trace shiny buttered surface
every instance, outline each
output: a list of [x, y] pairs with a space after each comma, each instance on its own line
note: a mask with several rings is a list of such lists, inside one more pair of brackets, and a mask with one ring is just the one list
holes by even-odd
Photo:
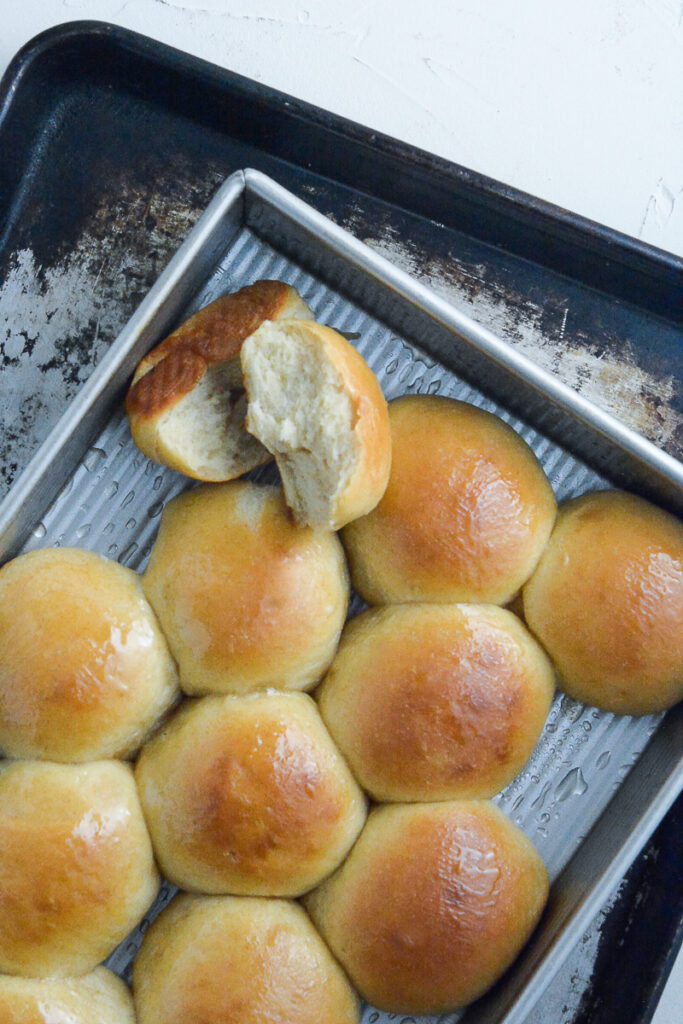
[[388, 486], [375, 510], [347, 526], [343, 532], [354, 587], [370, 605], [412, 602], [464, 602], [507, 603], [532, 573], [551, 531], [556, 510], [552, 489], [533, 453], [518, 434], [497, 417], [467, 403], [437, 396], [403, 396], [388, 405], [392, 437], [392, 463]]
[[133, 755], [157, 721], [179, 695], [176, 670], [164, 638], [135, 573], [104, 557], [79, 549], [57, 548], [34, 551], [10, 561], [0, 571], [0, 752], [6, 756], [75, 762]]
[[541, 733], [554, 692], [554, 672], [547, 656], [514, 614], [492, 605], [416, 605], [375, 608], [358, 616], [346, 625], [337, 655], [316, 696], [324, 720], [362, 786], [379, 802], [447, 800], [459, 797], [492, 797], [517, 775], [527, 761]]
[[289, 514], [280, 489], [243, 481], [200, 486], [170, 501], [164, 510], [160, 528], [142, 586], [162, 625], [179, 668], [181, 685], [187, 694], [242, 693], [267, 687], [300, 690], [310, 688], [322, 677], [334, 655], [347, 610], [349, 591], [343, 552], [337, 536], [329, 531], [297, 527]]
[[84, 765], [64, 765], [46, 762], [4, 762], [0, 770], [0, 972], [28, 977], [67, 977], [87, 973], [108, 956], [140, 920], [156, 895], [159, 882], [131, 768], [121, 762], [103, 761]]
[[99, 967], [83, 977], [59, 979], [33, 979], [0, 975], [0, 1023], [5, 1024], [136, 1024], [132, 998], [125, 984], [116, 976], [104, 968]]
[[530, 628], [549, 652], [559, 672], [561, 688], [576, 699], [619, 714], [642, 715], [669, 708], [683, 697], [683, 523], [636, 496], [616, 491], [607, 491], [584, 495], [562, 506], [550, 542], [523, 594], [525, 616]]
[[198, 892], [274, 896], [297, 896], [316, 885], [339, 865], [356, 838], [365, 820], [365, 798], [321, 721], [313, 701], [306, 694], [269, 692], [238, 697], [209, 697], [188, 703], [144, 750], [136, 768], [137, 784], [158, 860], [165, 875], [182, 888]]
[[313, 920], [363, 998], [379, 1009], [399, 1013], [426, 1014], [444, 1012], [469, 1003], [487, 990], [515, 958], [538, 920], [547, 897], [548, 878], [540, 857], [524, 835], [492, 804], [485, 801], [458, 801], [441, 803], [386, 806], [374, 809], [344, 866], [303, 901]]
[[183, 895], [177, 897], [148, 930], [133, 968], [133, 991], [139, 1024], [227, 1024], [253, 1024], [269, 1022], [287, 1024], [358, 1024], [360, 1007], [353, 990], [301, 907], [286, 900], [239, 897], [206, 897]]

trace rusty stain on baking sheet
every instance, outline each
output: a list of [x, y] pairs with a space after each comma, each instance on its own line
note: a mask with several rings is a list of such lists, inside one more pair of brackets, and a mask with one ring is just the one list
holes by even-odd
[[[549, 331], [547, 309], [526, 296], [513, 294], [498, 281], [487, 279], [487, 266], [473, 267], [453, 254], [426, 257], [388, 226], [380, 236], [362, 238], [367, 245], [520, 350], [536, 364], [558, 377], [588, 400], [603, 408], [663, 448], [676, 445], [680, 419], [671, 403], [675, 396], [675, 378], [671, 373], [659, 378], [638, 364], [635, 352], [627, 337], [602, 337], [598, 345], [582, 329], [572, 330], [572, 309], [565, 306], [558, 326]], [[344, 225], [352, 230], [352, 222]]]
[[30, 247], [13, 252], [0, 291], [0, 370], [3, 382], [0, 409], [0, 499], [28, 461], [102, 357], [193, 224], [221, 177], [217, 174], [207, 183], [207, 194], [197, 201], [195, 185], [187, 195], [179, 194], [177, 178], [172, 184], [155, 181], [148, 192], [140, 188], [121, 188], [114, 202], [110, 195], [95, 212], [68, 253], [43, 266]]

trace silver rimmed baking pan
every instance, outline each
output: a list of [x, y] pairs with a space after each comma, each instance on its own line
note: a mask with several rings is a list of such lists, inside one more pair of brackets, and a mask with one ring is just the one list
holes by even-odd
[[[683, 466], [586, 401], [265, 176], [250, 170], [231, 175], [0, 508], [0, 557], [3, 561], [24, 549], [55, 544], [81, 545], [140, 570], [148, 556], [164, 502], [191, 482], [146, 460], [131, 443], [121, 399], [135, 364], [145, 352], [191, 312], [220, 295], [264, 276], [294, 284], [319, 320], [349, 334], [378, 376], [388, 399], [406, 392], [443, 394], [467, 400], [497, 413], [519, 431], [535, 451], [560, 499], [610, 484], [636, 491], [679, 513], [683, 510]], [[521, 1022], [683, 785], [683, 716], [679, 707], [666, 715], [635, 719], [600, 712], [558, 695], [530, 763], [496, 800], [538, 847], [554, 882], [549, 907], [530, 945], [501, 984], [465, 1014], [466, 1022]], [[146, 921], [110, 959], [110, 965], [124, 974], [145, 928]], [[363, 1020], [380, 1024], [393, 1018], [367, 1007]]]

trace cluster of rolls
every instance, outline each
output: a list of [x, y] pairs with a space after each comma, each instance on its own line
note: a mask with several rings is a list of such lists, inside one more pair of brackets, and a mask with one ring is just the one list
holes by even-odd
[[[221, 1023], [352, 1024], [359, 1019], [359, 997], [392, 1013], [440, 1013], [481, 996], [513, 961], [539, 919], [549, 891], [546, 870], [530, 842], [490, 801], [522, 769], [540, 736], [557, 680], [576, 697], [622, 713], [644, 713], [671, 705], [683, 695], [683, 529], [674, 519], [637, 498], [613, 492], [585, 496], [557, 511], [549, 483], [527, 444], [499, 419], [468, 404], [437, 397], [404, 397], [386, 406], [375, 378], [346, 340], [314, 322], [296, 292], [276, 282], [260, 282], [201, 311], [143, 360], [126, 403], [134, 437], [148, 454], [205, 482], [168, 503], [143, 577], [86, 551], [48, 549], [21, 556], [0, 570], [0, 866], [0, 1017], [12, 1024], [67, 1018], [72, 1022]], [[146, 913], [158, 888], [157, 866], [182, 891], [147, 929], [132, 970], [133, 994], [99, 964]], [[283, 489], [233, 478], [271, 455], [279, 462]], [[349, 568], [353, 586], [371, 607], [348, 622]], [[211, 435], [197, 441], [197, 424]]]

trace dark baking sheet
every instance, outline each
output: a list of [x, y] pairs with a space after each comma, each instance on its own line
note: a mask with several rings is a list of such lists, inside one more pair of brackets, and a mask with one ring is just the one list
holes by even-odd
[[[264, 171], [417, 276], [674, 455], [682, 456], [683, 261], [284, 95], [114, 26], [82, 22], [63, 26], [37, 37], [15, 58], [0, 86], [0, 292], [2, 392], [1, 496], [155, 279], [222, 179], [238, 167], [252, 166]], [[683, 911], [679, 802], [629, 874], [602, 931], [596, 968], [574, 1021], [648, 1021], [677, 941]], [[606, 955], [622, 942], [618, 959]]]

